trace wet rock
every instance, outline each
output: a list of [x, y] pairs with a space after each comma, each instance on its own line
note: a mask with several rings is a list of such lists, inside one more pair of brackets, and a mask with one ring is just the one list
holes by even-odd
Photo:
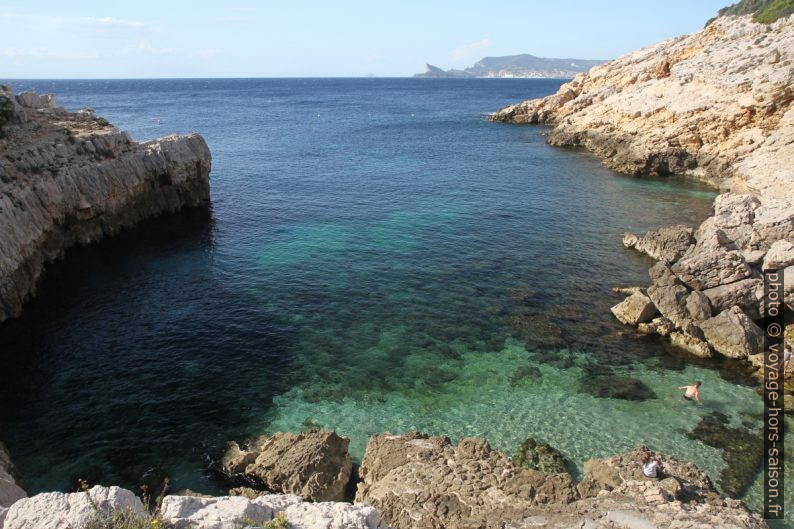
[[736, 498], [743, 496], [747, 489], [753, 482], [762, 462], [763, 454], [763, 444], [761, 436], [743, 428], [732, 427], [728, 425], [728, 417], [719, 412], [714, 412], [702, 418], [688, 436], [693, 439], [697, 439], [707, 445], [722, 450], [722, 458], [726, 461], [726, 466], [720, 473], [717, 483], [721, 490], [730, 496]]
[[88, 492], [66, 493], [53, 492], [40, 494], [16, 501], [8, 510], [3, 529], [67, 529], [84, 526], [88, 522], [103, 514], [107, 515], [114, 510], [123, 510], [135, 515], [144, 516], [144, 507], [139, 498], [129, 491], [118, 487], [93, 486]]
[[712, 307], [716, 313], [724, 311], [734, 306], [739, 306], [751, 319], [756, 320], [762, 317], [761, 310], [763, 298], [763, 279], [751, 278], [724, 285], [719, 286], [702, 291], [708, 298]]
[[734, 358], [746, 358], [750, 355], [757, 354], [763, 350], [763, 332], [737, 305], [699, 324], [699, 325], [708, 341], [714, 349], [726, 356]]
[[536, 441], [533, 437], [528, 437], [518, 448], [512, 458], [513, 464], [519, 467], [533, 470], [537, 470], [546, 473], [566, 473], [567, 471], [565, 458], [559, 451], [550, 445], [540, 441]]
[[674, 263], [689, 249], [690, 245], [694, 243], [693, 232], [693, 228], [683, 225], [665, 227], [647, 232], [644, 236], [632, 241], [631, 237], [623, 239], [624, 246], [627, 246], [627, 242], [634, 242], [630, 246], [658, 261], [662, 261], [666, 263]]
[[[788, 240], [778, 240], [771, 245], [763, 261], [763, 270], [775, 270], [784, 269], [794, 264], [794, 243]], [[788, 235], [794, 238], [794, 231]]]
[[671, 267], [672, 272], [685, 284], [689, 287], [696, 290], [703, 290], [748, 278], [752, 273], [741, 252], [734, 250], [727, 251], [722, 249], [696, 252], [683, 257]]
[[618, 304], [612, 307], [611, 311], [619, 321], [625, 324], [632, 325], [636, 325], [649, 322], [657, 313], [656, 307], [648, 296], [641, 293], [634, 293]]
[[618, 286], [612, 288], [612, 292], [626, 296], [630, 296], [634, 294], [644, 294], [644, 289], [638, 286], [622, 287]]
[[226, 471], [232, 474], [243, 474], [271, 492], [294, 494], [315, 501], [340, 501], [344, 499], [345, 490], [352, 474], [352, 461], [348, 452], [349, 438], [338, 436], [335, 432], [316, 430], [297, 434], [279, 432], [269, 437], [259, 437], [250, 451], [243, 451], [235, 444], [230, 444], [223, 459]]

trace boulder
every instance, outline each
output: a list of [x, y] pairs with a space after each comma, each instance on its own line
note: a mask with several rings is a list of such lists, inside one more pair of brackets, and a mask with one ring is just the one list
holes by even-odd
[[699, 324], [706, 338], [713, 348], [725, 356], [736, 358], [746, 358], [750, 355], [757, 354], [763, 350], [764, 337], [762, 331], [737, 305]]
[[641, 293], [633, 293], [620, 303], [611, 308], [612, 312], [618, 320], [625, 324], [632, 325], [649, 322], [657, 312], [656, 308], [650, 298]]
[[[778, 240], [771, 245], [763, 261], [763, 270], [779, 270], [794, 265], [794, 243], [788, 240]], [[794, 238], [794, 231], [788, 235]]]
[[782, 239], [791, 238], [794, 231], [794, 197], [786, 198], [766, 198], [755, 212], [755, 217], [750, 245], [754, 249], [759, 250], [770, 249], [774, 243]]
[[710, 300], [706, 295], [699, 291], [695, 290], [690, 293], [687, 297], [685, 303], [686, 310], [690, 318], [695, 321], [701, 321], [710, 318], [712, 314], [711, 309]]
[[756, 197], [750, 194], [723, 193], [716, 198], [714, 205], [715, 213], [713, 217], [714, 227], [722, 231], [728, 239], [738, 248], [743, 248], [747, 246], [750, 240], [755, 213], [760, 203]]
[[239, 529], [253, 523], [258, 527], [280, 515], [287, 521], [291, 529], [388, 529], [375, 509], [366, 505], [355, 505], [339, 502], [313, 503], [303, 502], [298, 496], [269, 494], [251, 498], [236, 496], [202, 498], [178, 496], [166, 496], [163, 500], [161, 510], [164, 521], [175, 529]]
[[513, 464], [519, 467], [549, 473], [567, 473], [565, 458], [558, 450], [545, 442], [537, 441], [533, 437], [528, 437], [519, 447], [512, 458]]
[[676, 326], [683, 326], [689, 321], [690, 317], [689, 313], [686, 307], [686, 302], [690, 292], [681, 282], [674, 282], [668, 285], [655, 284], [648, 288], [648, 295], [654, 305], [662, 315]]
[[665, 227], [655, 230], [649, 231], [642, 237], [635, 240], [625, 235], [623, 240], [624, 246], [633, 242], [630, 247], [648, 255], [654, 259], [668, 263], [673, 263], [679, 259], [689, 248], [691, 244], [695, 243], [693, 236], [693, 229], [684, 225], [677, 225], [675, 226]]
[[0, 441], [0, 508], [9, 507], [18, 500], [27, 497], [26, 492], [18, 485], [19, 475], [10, 458], [10, 456], [5, 446]]
[[703, 293], [709, 300], [714, 311], [718, 313], [728, 309], [733, 306], [739, 306], [751, 319], [756, 320], [762, 317], [763, 289], [763, 279], [749, 278], [729, 284], [719, 286], [704, 290]]
[[734, 250], [715, 249], [711, 251], [701, 250], [685, 256], [671, 266], [671, 271], [685, 284], [694, 290], [703, 290], [730, 283], [749, 277], [752, 273], [741, 252]]
[[18, 500], [8, 509], [3, 529], [71, 529], [82, 526], [99, 516], [106, 515], [113, 511], [123, 511], [135, 516], [145, 516], [144, 507], [140, 499], [130, 491], [116, 487], [95, 486], [88, 491], [72, 493], [49, 492]]
[[293, 494], [315, 501], [340, 501], [344, 499], [345, 490], [350, 479], [352, 470], [352, 461], [348, 452], [349, 439], [328, 431], [314, 430], [299, 434], [283, 433], [257, 438], [251, 451], [242, 451], [236, 443], [230, 443], [223, 460], [226, 471], [232, 474], [243, 474], [271, 492]]
[[447, 437], [431, 437], [417, 433], [399, 436], [387, 434], [371, 436], [360, 469], [361, 481], [358, 486], [356, 501], [374, 506], [390, 526], [399, 529], [417, 528], [448, 529], [482, 527], [492, 528], [502, 527], [503, 522], [521, 520], [534, 513], [536, 506], [565, 505], [579, 498], [575, 482], [568, 473], [552, 474], [516, 467], [504, 453], [492, 449], [486, 440], [473, 438], [462, 439], [455, 447]]

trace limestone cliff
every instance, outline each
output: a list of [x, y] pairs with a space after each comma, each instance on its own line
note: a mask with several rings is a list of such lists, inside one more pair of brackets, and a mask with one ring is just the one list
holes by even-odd
[[618, 171], [631, 174], [689, 174], [734, 191], [750, 191], [757, 194], [794, 194], [794, 145], [789, 141], [794, 133], [794, 111], [791, 106], [794, 95], [794, 17], [783, 18], [770, 25], [758, 24], [747, 17], [721, 17], [700, 32], [664, 41], [595, 67], [562, 86], [556, 94], [542, 99], [527, 101], [498, 110], [490, 119], [513, 123], [542, 123], [554, 125], [548, 141], [556, 145], [582, 145], [602, 157], [606, 165]]
[[88, 109], [73, 113], [57, 107], [53, 95], [41, 96], [31, 93], [14, 94], [9, 87], [0, 86], [0, 321], [19, 314], [24, 302], [35, 293], [36, 283], [47, 263], [61, 256], [67, 248], [76, 244], [93, 242], [147, 218], [189, 207], [209, 203], [210, 150], [200, 135], [171, 136], [140, 143], [131, 140], [127, 133], [117, 129]]
[[635, 292], [612, 310], [621, 321], [638, 326], [641, 331], [667, 335], [674, 344], [700, 356], [723, 355], [747, 360], [762, 351], [763, 334], [754, 321], [762, 317], [762, 269], [785, 269], [787, 306], [794, 309], [794, 87], [794, 15], [767, 24], [756, 23], [750, 15], [719, 17], [700, 32], [661, 42], [594, 68], [562, 86], [556, 94], [503, 108], [490, 117], [496, 122], [552, 124], [548, 140], [553, 145], [584, 146], [602, 158], [606, 166], [633, 175], [687, 174], [718, 186], [724, 193], [715, 201], [715, 214], [696, 229], [680, 226], [655, 230], [642, 236], [626, 233], [623, 243], [660, 261], [650, 271], [652, 286]]

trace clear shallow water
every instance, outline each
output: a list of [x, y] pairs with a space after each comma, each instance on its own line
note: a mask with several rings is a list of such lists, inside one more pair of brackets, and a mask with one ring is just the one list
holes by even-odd
[[[321, 425], [350, 436], [353, 455], [360, 459], [369, 433], [418, 430], [458, 437], [478, 434], [509, 452], [529, 434], [559, 447], [576, 465], [644, 443], [700, 465], [716, 477], [724, 464], [718, 451], [686, 436], [703, 415], [720, 410], [737, 426], [763, 409], [755, 390], [716, 363], [695, 363], [678, 355], [658, 339], [635, 336], [611, 317], [609, 307], [621, 299], [609, 290], [615, 285], [646, 284], [648, 261], [621, 248], [620, 234], [678, 222], [696, 224], [709, 214], [713, 191], [680, 179], [637, 179], [614, 174], [585, 152], [546, 146], [542, 128], [487, 123], [483, 114], [510, 102], [553, 92], [560, 82], [540, 80], [287, 79], [283, 80], [13, 81], [16, 90], [54, 91], [69, 109], [89, 106], [140, 140], [175, 132], [201, 131], [213, 151], [212, 210], [149, 222], [99, 245], [70, 251], [66, 260], [52, 267], [21, 319], [0, 325], [0, 414], [3, 438], [33, 490], [68, 489], [79, 475], [95, 481], [132, 485], [145, 473], [169, 473], [176, 487], [217, 493], [219, 486], [206, 472], [207, 459], [217, 455], [226, 441], [264, 432]], [[654, 390], [657, 398], [641, 401], [596, 398], [584, 391], [598, 368], [639, 379]], [[685, 406], [674, 387], [703, 379], [704, 406]], [[748, 496], [757, 506], [758, 486]]]

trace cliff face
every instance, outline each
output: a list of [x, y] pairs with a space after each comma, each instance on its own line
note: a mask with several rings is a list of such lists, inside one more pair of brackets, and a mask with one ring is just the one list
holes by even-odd
[[715, 200], [715, 214], [696, 229], [680, 226], [652, 231], [642, 236], [624, 234], [624, 246], [644, 252], [659, 262], [650, 271], [652, 285], [646, 290], [635, 288], [626, 300], [612, 309], [618, 319], [643, 331], [668, 336], [674, 344], [700, 356], [722, 355], [756, 361], [763, 348], [763, 333], [755, 322], [762, 317], [763, 269], [785, 269], [785, 302], [794, 310], [794, 81], [794, 15], [768, 25], [756, 23], [751, 17], [719, 17], [700, 32], [659, 43], [596, 67], [561, 87], [555, 95], [506, 107], [491, 116], [495, 122], [552, 124], [548, 142], [557, 145], [584, 146], [602, 158], [606, 166], [635, 175], [688, 174], [718, 186], [725, 192]]
[[25, 300], [35, 294], [36, 283], [46, 263], [62, 256], [65, 249], [79, 243], [91, 243], [149, 217], [208, 203], [211, 156], [208, 148], [201, 135], [170, 136], [142, 143], [132, 141], [129, 136], [87, 110], [71, 113], [55, 106], [55, 97], [26, 93], [14, 95], [9, 87], [0, 87], [0, 321], [18, 315]]
[[784, 140], [794, 135], [794, 113], [791, 104], [794, 99], [794, 17], [784, 18], [770, 25], [757, 24], [747, 17], [720, 17], [702, 31], [656, 44], [595, 67], [562, 86], [556, 94], [542, 99], [527, 101], [501, 109], [492, 116], [492, 120], [516, 123], [542, 123], [554, 125], [548, 141], [556, 145], [582, 145], [602, 157], [606, 165], [618, 171], [633, 174], [687, 173], [734, 191], [744, 191], [794, 194], [793, 177], [794, 145]]

